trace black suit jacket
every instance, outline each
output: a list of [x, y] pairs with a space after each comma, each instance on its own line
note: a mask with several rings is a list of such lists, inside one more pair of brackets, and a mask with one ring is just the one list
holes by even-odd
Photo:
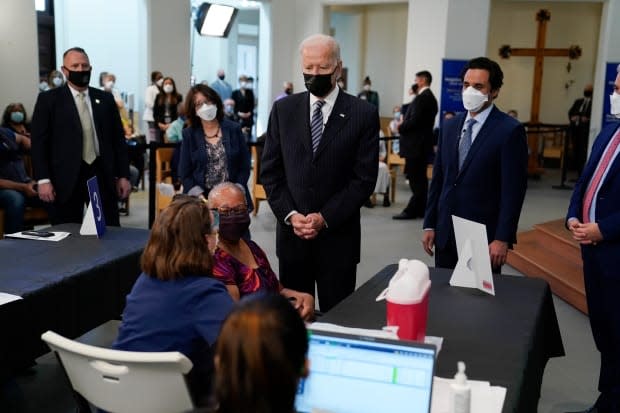
[[[68, 85], [39, 94], [32, 117], [32, 157], [35, 180], [50, 179], [56, 193], [57, 202], [61, 204], [66, 201], [74, 190], [79, 173], [82, 160], [82, 130], [78, 112], [74, 99]], [[104, 175], [99, 177], [99, 186], [102, 191], [114, 191], [116, 177], [129, 177], [129, 168], [127, 148], [119, 112], [112, 94], [90, 87], [88, 91], [93, 113], [94, 125], [98, 139], [100, 159]]]
[[429, 87], [416, 97], [409, 105], [402, 123], [399, 128], [400, 136], [400, 147], [399, 154], [406, 158], [412, 158], [425, 159], [430, 154], [433, 144], [433, 129], [438, 109], [437, 101]]
[[303, 214], [320, 212], [328, 225], [319, 234], [318, 239], [325, 250], [333, 251], [333, 257], [346, 262], [359, 262], [360, 250], [360, 208], [374, 190], [378, 168], [378, 135], [380, 124], [377, 108], [340, 90], [334, 106], [326, 125], [317, 151], [313, 154], [311, 141], [309, 96], [307, 92], [292, 95], [275, 102], [271, 112], [261, 166], [261, 180], [266, 190], [271, 208], [278, 220], [277, 237], [277, 250], [279, 257], [283, 254], [298, 254], [307, 242], [299, 239], [293, 232], [292, 226], [285, 224], [284, 219], [293, 209]]

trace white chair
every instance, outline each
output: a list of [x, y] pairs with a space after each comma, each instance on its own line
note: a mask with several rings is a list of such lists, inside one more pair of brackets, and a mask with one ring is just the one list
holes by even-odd
[[171, 413], [192, 410], [194, 406], [184, 377], [193, 367], [191, 360], [179, 352], [132, 352], [100, 348], [71, 340], [47, 330], [41, 337], [58, 356], [74, 390], [98, 408], [115, 413]]

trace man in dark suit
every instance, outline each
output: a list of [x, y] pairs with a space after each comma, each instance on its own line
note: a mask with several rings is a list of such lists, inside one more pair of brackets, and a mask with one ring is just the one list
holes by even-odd
[[[618, 302], [620, 292], [620, 123], [611, 123], [602, 130], [594, 142], [589, 159], [574, 188], [567, 214], [567, 226], [581, 246], [586, 296], [591, 327], [596, 346], [601, 354], [600, 372], [598, 388], [600, 395], [594, 406], [586, 411], [595, 413], [620, 412], [620, 333], [620, 308]], [[620, 119], [620, 65], [618, 71], [611, 100], [611, 114]]]
[[32, 118], [32, 155], [34, 174], [38, 182], [39, 198], [50, 205], [49, 211], [52, 224], [71, 222], [82, 223], [84, 204], [89, 201], [86, 180], [97, 175], [106, 225], [119, 226], [118, 199], [126, 199], [130, 192], [128, 155], [120, 116], [112, 94], [88, 86], [92, 69], [87, 54], [83, 49], [75, 47], [64, 52], [62, 70], [67, 80], [67, 85], [39, 94]]
[[292, 95], [273, 103], [262, 160], [261, 180], [266, 190], [269, 203], [277, 219], [276, 243], [281, 283], [286, 287], [314, 295], [316, 281], [320, 308], [325, 312], [355, 290], [356, 266], [360, 259], [360, 208], [374, 190], [378, 171], [379, 119], [376, 107], [345, 93], [336, 86], [336, 80], [341, 76], [342, 65], [338, 43], [331, 36], [313, 35], [303, 41], [300, 47], [303, 73], [307, 92]]
[[570, 135], [573, 151], [574, 162], [579, 176], [582, 172], [587, 158], [588, 143], [590, 128], [590, 119], [591, 115], [593, 86], [589, 84], [585, 86], [583, 93], [583, 98], [577, 99], [569, 110], [568, 115], [570, 123]]
[[458, 260], [452, 217], [454, 215], [486, 225], [492, 269], [497, 274], [505, 262], [508, 248], [516, 241], [516, 233], [527, 184], [527, 144], [525, 130], [519, 122], [498, 109], [493, 102], [497, 97], [503, 82], [503, 74], [498, 64], [488, 58], [480, 57], [469, 61], [462, 72], [463, 88], [462, 97], [466, 111], [445, 122], [439, 139], [424, 221], [423, 247], [430, 256], [435, 246], [435, 267], [454, 268]]
[[416, 72], [415, 83], [418, 87], [417, 94], [408, 107], [402, 123], [399, 128], [400, 136], [400, 145], [399, 154], [406, 159], [405, 172], [408, 180], [412, 195], [406, 207], [400, 214], [393, 216], [393, 219], [408, 219], [423, 218], [427, 200], [428, 182], [426, 174], [428, 159], [433, 147], [433, 128], [438, 109], [437, 101], [430, 89], [432, 77], [429, 71]]

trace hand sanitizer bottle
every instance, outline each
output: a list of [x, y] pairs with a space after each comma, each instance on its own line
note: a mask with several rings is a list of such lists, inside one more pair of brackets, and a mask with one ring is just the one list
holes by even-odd
[[452, 413], [470, 413], [471, 399], [471, 388], [467, 381], [467, 377], [465, 374], [465, 363], [459, 360], [458, 365], [458, 372], [455, 374], [454, 381], [451, 385], [452, 393]]

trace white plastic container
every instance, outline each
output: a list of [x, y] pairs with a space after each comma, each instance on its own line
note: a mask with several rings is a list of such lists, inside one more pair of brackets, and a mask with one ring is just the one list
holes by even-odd
[[451, 384], [452, 396], [451, 409], [451, 413], [470, 413], [471, 403], [471, 387], [467, 381], [467, 377], [465, 374], [465, 363], [459, 360], [458, 365], [458, 370], [454, 378], [454, 383]]

